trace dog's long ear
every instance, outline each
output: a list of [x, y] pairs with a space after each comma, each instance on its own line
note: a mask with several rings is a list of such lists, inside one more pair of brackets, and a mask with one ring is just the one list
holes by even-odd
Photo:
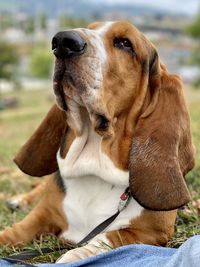
[[164, 66], [160, 65], [158, 56], [155, 50], [150, 64], [149, 73], [149, 77], [148, 92], [150, 96], [145, 109], [139, 119], [135, 128], [130, 153], [130, 160], [129, 164], [130, 172], [130, 189], [133, 196], [141, 205], [148, 209], [155, 210], [170, 210], [175, 209], [185, 204], [191, 199], [184, 179], [185, 174], [194, 167], [194, 149], [192, 144], [189, 117], [183, 94], [181, 81], [178, 76], [173, 75], [169, 75]]
[[32, 176], [38, 176], [38, 177], [50, 174], [54, 172], [58, 169], [56, 158], [56, 154], [59, 148], [62, 136], [66, 126], [66, 117], [65, 112], [61, 111], [55, 104], [50, 110], [38, 128], [27, 142], [23, 146], [18, 153], [14, 160], [14, 161], [23, 172]]

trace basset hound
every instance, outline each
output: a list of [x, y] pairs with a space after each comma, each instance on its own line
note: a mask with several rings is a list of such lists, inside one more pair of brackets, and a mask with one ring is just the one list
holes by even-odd
[[23, 220], [0, 233], [0, 244], [16, 244], [29, 242], [42, 233], [55, 233], [61, 238], [77, 243], [99, 224], [117, 211], [119, 198], [128, 186], [132, 196], [127, 206], [109, 226], [84, 246], [69, 251], [60, 258], [58, 262], [71, 262], [103, 252], [109, 249], [128, 244], [140, 243], [164, 246], [173, 234], [177, 209], [190, 201], [190, 195], [183, 177], [194, 167], [194, 148], [192, 143], [189, 117], [183, 94], [182, 83], [178, 76], [169, 74], [166, 68], [160, 61], [157, 51], [150, 41], [133, 25], [125, 21], [116, 22], [99, 22], [91, 24], [86, 30], [81, 28], [57, 33], [52, 40], [52, 48], [55, 54], [54, 89], [56, 104], [52, 107], [39, 127], [17, 155], [15, 161], [21, 170], [30, 175], [39, 177], [54, 173], [43, 186], [43, 194], [38, 204]]

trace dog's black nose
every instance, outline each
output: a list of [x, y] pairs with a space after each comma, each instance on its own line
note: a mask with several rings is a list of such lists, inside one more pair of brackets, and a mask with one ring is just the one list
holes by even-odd
[[86, 45], [87, 45], [85, 40], [81, 37], [79, 33], [74, 31], [61, 31], [63, 32], [59, 32], [53, 37], [52, 42], [52, 50], [54, 51], [54, 55], [58, 58], [65, 59], [63, 58], [67, 58], [71, 56], [77, 56], [84, 53], [85, 51]]

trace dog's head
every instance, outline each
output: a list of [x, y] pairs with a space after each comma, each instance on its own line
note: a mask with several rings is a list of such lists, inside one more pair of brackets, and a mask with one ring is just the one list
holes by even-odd
[[[156, 51], [152, 45], [134, 26], [127, 22], [108, 22], [106, 23], [94, 23], [90, 25], [88, 29], [76, 29], [58, 33], [53, 37], [52, 44], [52, 48], [56, 57], [54, 77], [54, 89], [59, 107], [65, 110], [67, 109], [67, 102], [77, 104], [85, 107], [89, 113], [94, 129], [103, 135], [111, 133], [114, 119], [126, 110], [134, 109], [134, 119], [136, 119], [144, 103], [144, 99], [147, 94], [150, 71], [159, 72], [159, 62]], [[155, 66], [156, 60], [158, 64]]]
[[[129, 157], [130, 188], [133, 196], [140, 204], [149, 209], [158, 210], [165, 210], [174, 209], [187, 203], [190, 198], [184, 179], [185, 174], [194, 166], [194, 151], [191, 138], [189, 118], [183, 95], [181, 82], [178, 76], [168, 74], [166, 69], [160, 62], [158, 54], [151, 42], [146, 39], [144, 35], [128, 22], [110, 22], [106, 23], [93, 23], [86, 29], [78, 29], [57, 33], [52, 40], [52, 48], [56, 57], [54, 77], [54, 90], [59, 108], [53, 107], [38, 130], [22, 149], [15, 160], [22, 170], [34, 176], [41, 176], [57, 170], [56, 153], [59, 147], [61, 136], [66, 126], [66, 121], [68, 112], [76, 116], [76, 111], [84, 109], [88, 112], [93, 127], [96, 132], [106, 138], [115, 135], [114, 127], [119, 116], [127, 116], [126, 135], [132, 138]], [[75, 130], [77, 135], [81, 135], [81, 128], [78, 123]], [[70, 120], [68, 124], [73, 130], [74, 125], [70, 125]]]

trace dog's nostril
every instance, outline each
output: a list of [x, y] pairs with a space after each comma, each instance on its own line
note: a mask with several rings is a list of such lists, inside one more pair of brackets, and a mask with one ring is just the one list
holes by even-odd
[[68, 38], [64, 38], [62, 42], [63, 47], [67, 48], [72, 51], [79, 51], [81, 50], [80, 45], [75, 42], [77, 41]]

